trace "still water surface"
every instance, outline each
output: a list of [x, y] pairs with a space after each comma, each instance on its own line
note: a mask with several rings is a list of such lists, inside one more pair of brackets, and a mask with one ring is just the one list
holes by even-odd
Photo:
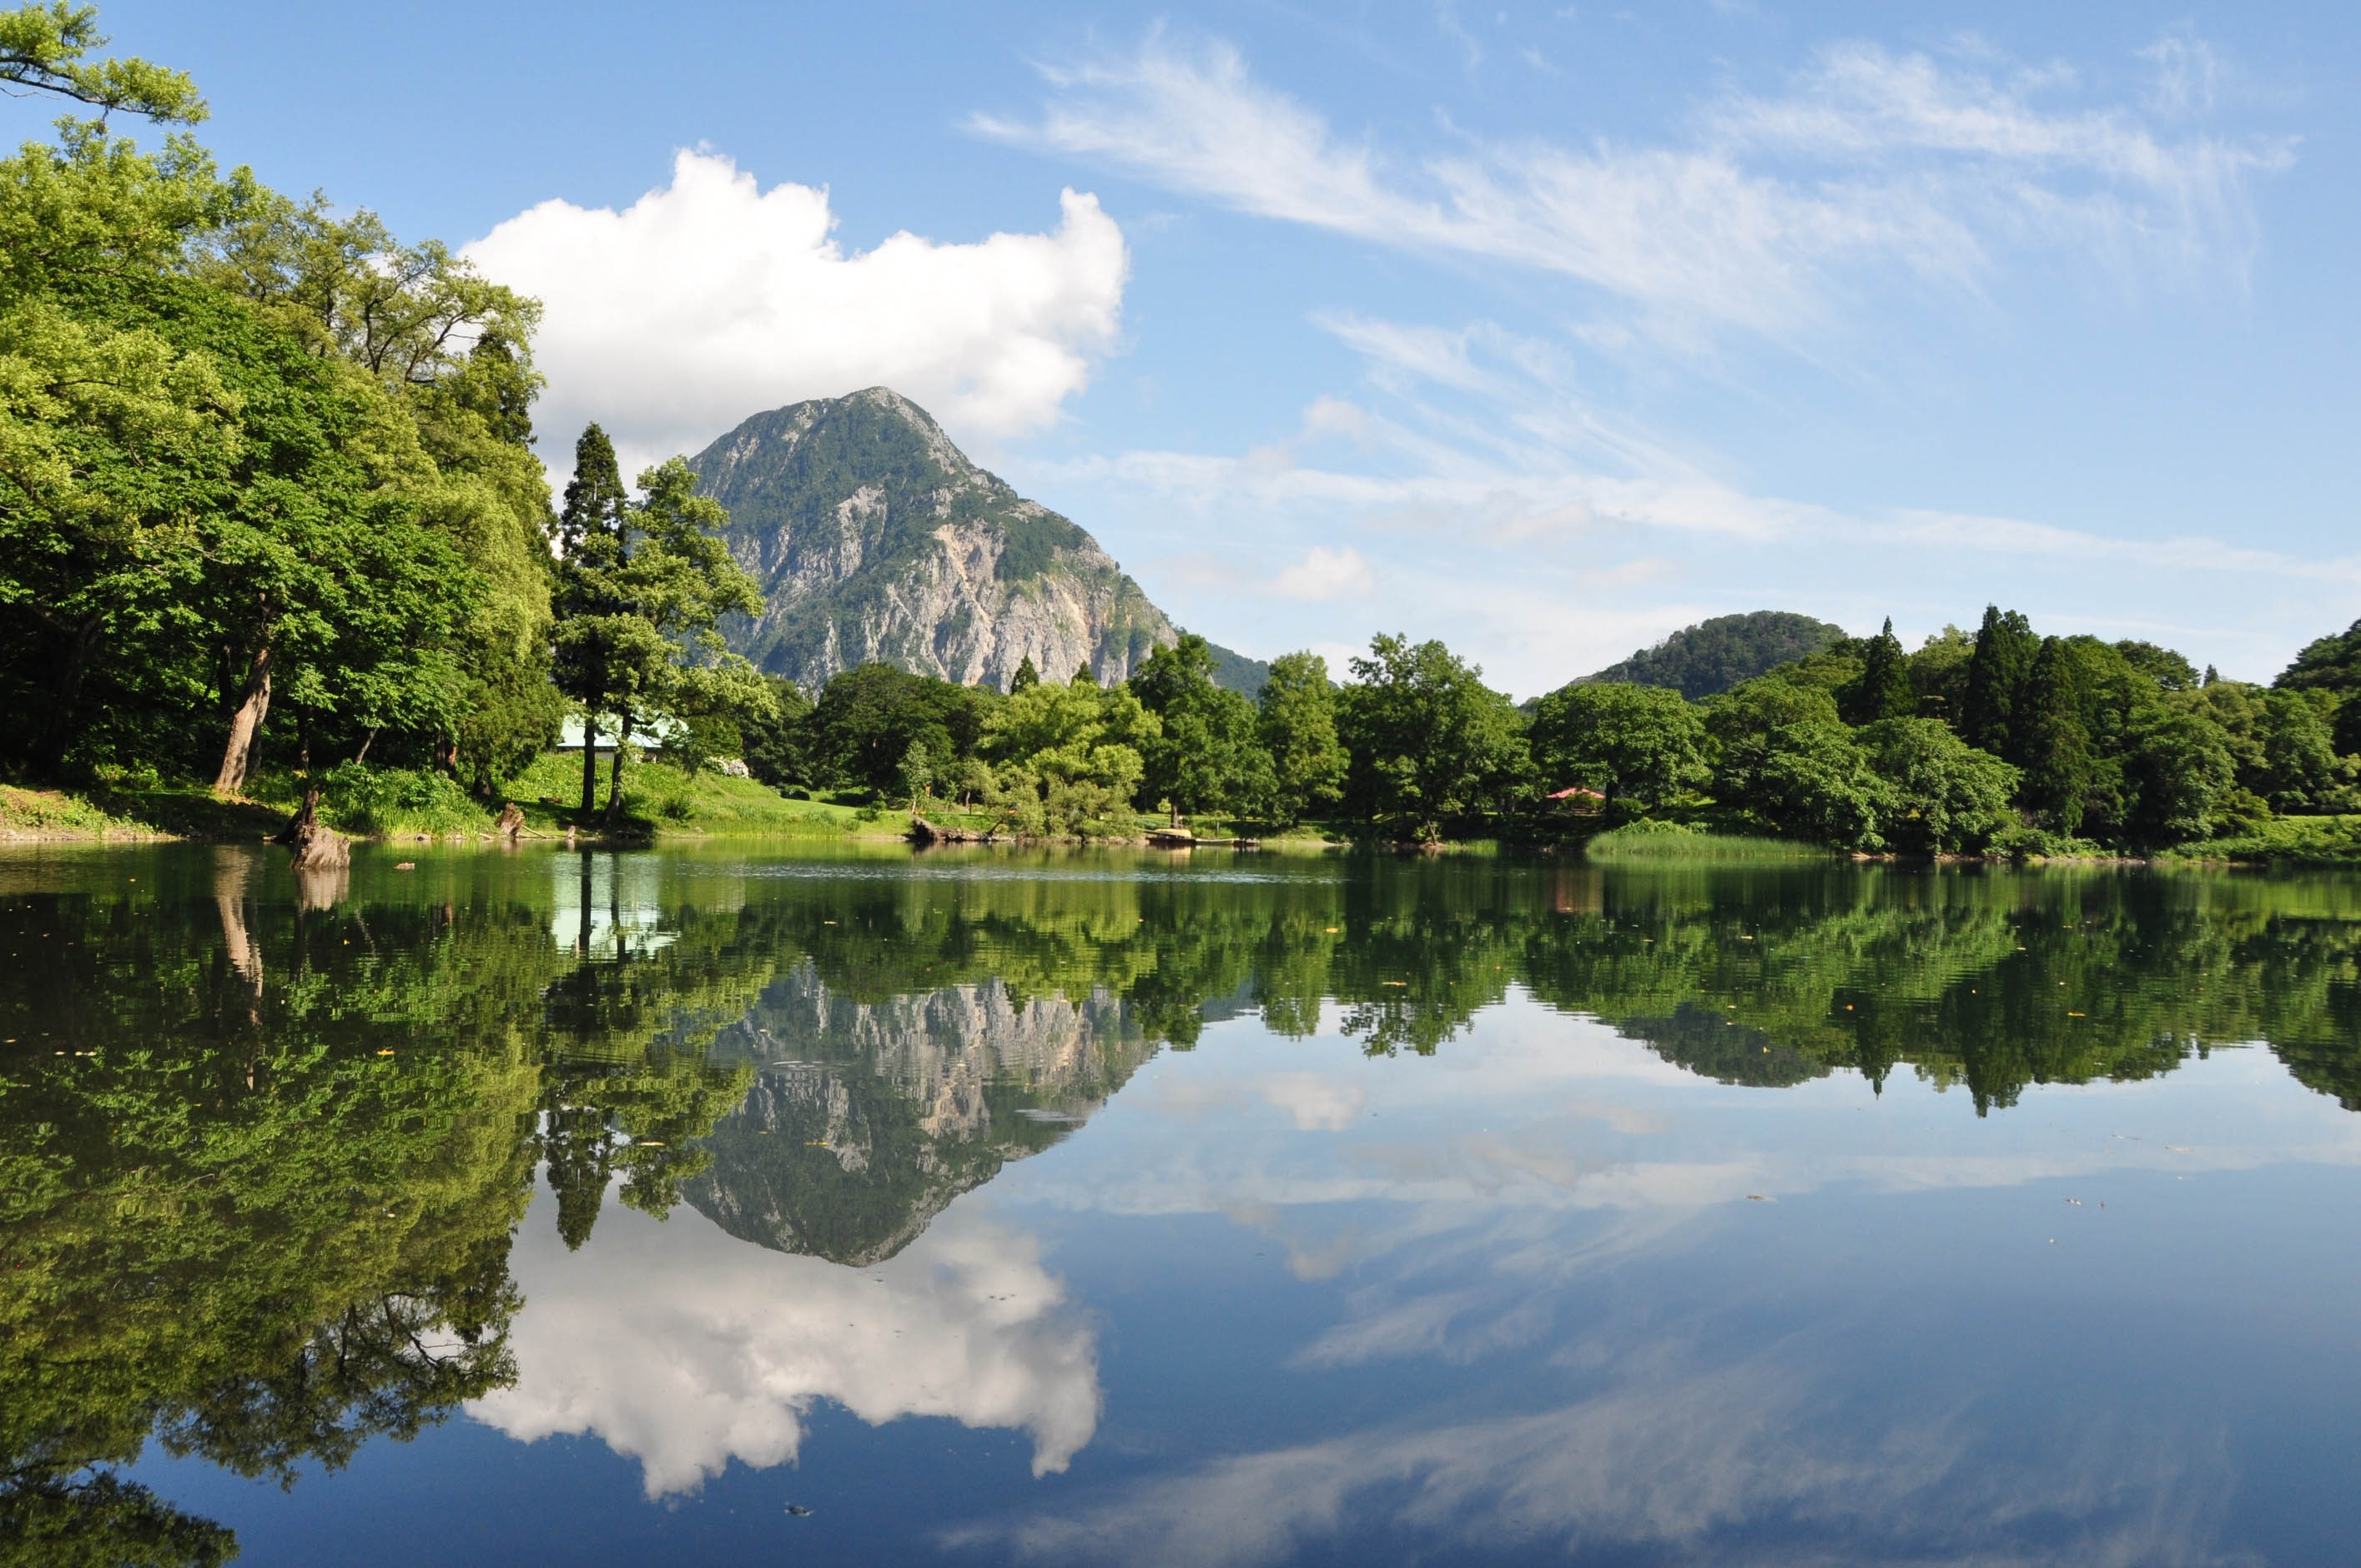
[[175, 847], [0, 858], [0, 1563], [631, 1563], [2341, 1562], [2360, 1532], [2361, 880], [2081, 871], [1602, 870], [1547, 861], [1110, 854], [416, 853], [364, 852], [346, 880], [302, 887], [275, 853]]

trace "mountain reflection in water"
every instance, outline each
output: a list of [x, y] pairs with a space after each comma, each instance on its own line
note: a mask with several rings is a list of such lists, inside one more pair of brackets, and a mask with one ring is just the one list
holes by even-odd
[[[693, 854], [363, 855], [339, 889], [298, 888], [276, 856], [181, 847], [0, 859], [0, 1563], [298, 1560], [383, 1438], [456, 1444], [468, 1423], [525, 1442], [581, 1433], [635, 1464], [648, 1498], [722, 1498], [790, 1460], [815, 1477], [832, 1463], [812, 1423], [841, 1410], [894, 1443], [914, 1417], [1024, 1437], [1033, 1496], [965, 1486], [934, 1447], [927, 1509], [881, 1510], [825, 1553], [1223, 1562], [1426, 1554], [2240, 1558], [2256, 1486], [2323, 1531], [2352, 1525], [2282, 1464], [2268, 1483], [2241, 1401], [2276, 1402], [2282, 1425], [2357, 1381], [2350, 1334], [2313, 1340], [2351, 1269], [2331, 1247], [2361, 1135], [2361, 883], [2337, 878], [1852, 868], [1661, 872], [1508, 861], [1036, 854], [758, 860]], [[2242, 1278], [2275, 1279], [2277, 1346], [2205, 1359], [2151, 1303], [2220, 1316]], [[662, 1511], [605, 1517], [588, 1557], [681, 1549]], [[2050, 1268], [2068, 1205], [2103, 1271], [2019, 1284], [2021, 1240]], [[2270, 1222], [2208, 1220], [2202, 1197], [2269, 1181]], [[2008, 1195], [2059, 1180], [2114, 1184], [2116, 1210], [2042, 1190], [2037, 1221]], [[2185, 1368], [2174, 1392], [2107, 1372], [2136, 1347]], [[298, 1483], [271, 1508], [196, 1479], [209, 1473]], [[424, 1539], [384, 1543], [383, 1561], [468, 1554]]]

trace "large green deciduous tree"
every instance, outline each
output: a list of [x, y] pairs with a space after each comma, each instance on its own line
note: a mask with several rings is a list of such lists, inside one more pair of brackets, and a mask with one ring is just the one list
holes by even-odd
[[1145, 743], [1138, 801], [1146, 808], [1166, 800], [1174, 813], [1226, 812], [1256, 817], [1268, 811], [1277, 787], [1272, 761], [1259, 736], [1255, 707], [1244, 696], [1214, 685], [1215, 661], [1204, 638], [1185, 632], [1173, 646], [1156, 649], [1126, 683], [1137, 698], [1159, 719], [1158, 734]]
[[1898, 850], [1945, 853], [1979, 850], [2016, 820], [2010, 805], [2019, 779], [2016, 768], [1989, 754], [1965, 745], [1947, 725], [1931, 718], [1893, 718], [1864, 727], [1855, 737], [1873, 770], [1888, 786], [1876, 832], [1888, 846]]
[[1144, 773], [1143, 751], [1160, 735], [1160, 723], [1125, 685], [1100, 689], [1083, 671], [1066, 685], [1043, 681], [1015, 694], [991, 712], [986, 721], [982, 750], [995, 766], [995, 797], [1020, 832], [1060, 831], [1082, 837], [1128, 836], [1130, 803]]
[[1700, 711], [1676, 690], [1611, 683], [1586, 683], [1567, 685], [1541, 698], [1526, 738], [1544, 788], [1577, 784], [1600, 789], [1611, 806], [1620, 800], [1653, 807], [1705, 783], [1708, 773], [1704, 753], [1706, 732]]
[[983, 736], [986, 718], [998, 705], [997, 694], [906, 671], [883, 663], [870, 663], [831, 677], [800, 729], [801, 760], [818, 783], [836, 787], [860, 787], [885, 797], [901, 787], [901, 763], [912, 743], [923, 744], [935, 767], [947, 778], [975, 755]]
[[1704, 722], [1712, 745], [1711, 793], [1722, 803], [1743, 809], [1763, 788], [1763, 773], [1779, 731], [1792, 725], [1836, 726], [1840, 723], [1833, 696], [1821, 686], [1796, 684], [1774, 674], [1746, 681], [1705, 706]]
[[[5, 744], [17, 764], [44, 773], [130, 759], [194, 768], [208, 735], [221, 747], [206, 770], [223, 792], [240, 791], [260, 756], [273, 704], [293, 714], [297, 762], [319, 745], [363, 751], [380, 731], [479, 784], [539, 749], [550, 707], [540, 659], [547, 619], [541, 521], [547, 506], [523, 414], [536, 385], [526, 351], [534, 309], [434, 246], [403, 248], [367, 213], [346, 221], [270, 194], [242, 170], [225, 177], [183, 136], [149, 154], [95, 123], [66, 120], [54, 145], [29, 145], [0, 167], [0, 689], [22, 718]], [[203, 112], [183, 77], [134, 61], [83, 61], [99, 40], [90, 8], [55, 5], [0, 13], [0, 78], [112, 109], [190, 119]]]
[[1349, 762], [1336, 730], [1336, 692], [1323, 658], [1308, 651], [1274, 658], [1257, 700], [1259, 734], [1271, 759], [1274, 779], [1273, 816], [1290, 827], [1313, 813], [1333, 807], [1339, 801]]
[[1743, 802], [1746, 814], [1774, 833], [1846, 849], [1867, 850], [1884, 847], [1878, 826], [1893, 814], [1892, 788], [1872, 768], [1863, 749], [1839, 722], [1807, 720], [1779, 726], [1766, 735], [1753, 793]]
[[1357, 814], [1405, 838], [1433, 841], [1449, 826], [1508, 808], [1521, 793], [1530, 767], [1519, 716], [1507, 696], [1482, 685], [1481, 670], [1457, 658], [1439, 641], [1413, 644], [1404, 636], [1380, 634], [1373, 640], [1369, 655], [1351, 660], [1354, 682], [1338, 696], [1338, 732], [1351, 758], [1346, 801]]

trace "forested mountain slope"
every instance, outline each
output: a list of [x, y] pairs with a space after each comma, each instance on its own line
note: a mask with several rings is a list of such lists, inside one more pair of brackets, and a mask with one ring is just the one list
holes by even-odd
[[1675, 688], [1693, 701], [1725, 692], [1740, 683], [1832, 645], [1847, 635], [1842, 628], [1799, 613], [1766, 610], [1712, 618], [1671, 634], [1664, 641], [1583, 680]]

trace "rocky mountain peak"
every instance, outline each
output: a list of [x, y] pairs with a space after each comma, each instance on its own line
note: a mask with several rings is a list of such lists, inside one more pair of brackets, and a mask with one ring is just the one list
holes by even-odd
[[731, 512], [727, 538], [735, 557], [760, 583], [766, 599], [762, 616], [724, 629], [731, 643], [763, 668], [814, 689], [840, 672], [873, 660], [963, 684], [1007, 685], [1024, 661], [1056, 677], [1088, 664], [1101, 682], [1123, 681], [1154, 648], [1178, 640], [1173, 624], [1083, 529], [1016, 491], [965, 457], [924, 409], [885, 387], [874, 387], [840, 398], [806, 401], [752, 416], [690, 460], [705, 489]]

